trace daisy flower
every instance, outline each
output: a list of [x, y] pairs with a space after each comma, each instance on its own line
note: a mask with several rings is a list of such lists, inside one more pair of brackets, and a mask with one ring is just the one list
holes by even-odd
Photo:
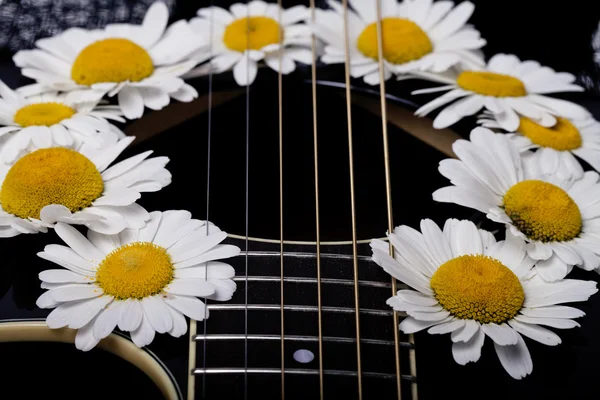
[[127, 229], [117, 235], [106, 235], [88, 230], [87, 238], [71, 226], [59, 222], [54, 229], [67, 246], [49, 245], [38, 256], [66, 268], [42, 271], [39, 275], [43, 288], [50, 289], [38, 298], [37, 305], [41, 308], [55, 308], [46, 319], [48, 327], [52, 329], [67, 327], [77, 330], [75, 342], [77, 348], [84, 351], [90, 350], [118, 326], [121, 331], [130, 331], [133, 342], [140, 347], [151, 344], [157, 331], [179, 337], [187, 332], [187, 324], [184, 316], [200, 321], [208, 318], [208, 310], [198, 297], [221, 301], [229, 300], [236, 289], [233, 267], [218, 260], [236, 256], [241, 252], [237, 246], [219, 244], [228, 236], [211, 223], [193, 219], [188, 211], [151, 212], [148, 224], [142, 229]]
[[84, 225], [95, 231], [106, 234], [116, 234], [127, 228], [138, 229], [143, 227], [149, 218], [148, 212], [136, 203], [142, 192], [156, 192], [171, 183], [171, 174], [164, 168], [170, 159], [166, 157], [147, 158], [153, 151], [148, 151], [124, 160], [114, 165], [110, 165], [135, 138], [130, 136], [119, 140], [115, 134], [103, 133], [105, 146], [101, 150], [83, 143], [78, 150], [60, 147], [38, 149], [20, 158], [14, 164], [0, 164], [0, 237], [11, 237], [23, 233], [45, 232], [57, 222]]
[[453, 149], [458, 158], [440, 161], [439, 172], [451, 181], [452, 185], [433, 192], [433, 199], [440, 202], [454, 203], [481, 211], [491, 220], [507, 225], [509, 233], [517, 237], [526, 247], [528, 255], [536, 261], [535, 269], [542, 278], [548, 281], [561, 280], [575, 264], [586, 270], [597, 270], [600, 265], [600, 247], [597, 239], [600, 234], [600, 177], [595, 171], [586, 172], [583, 178], [576, 181], [561, 179], [557, 176], [548, 176], [535, 169], [532, 163], [524, 164], [518, 149], [507, 135], [494, 133], [485, 128], [476, 128], [471, 132], [470, 141], [460, 140], [454, 142]]
[[[515, 145], [525, 154], [526, 161], [536, 163], [535, 167], [545, 174], [556, 175], [562, 179], [579, 179], [583, 176], [584, 170], [574, 156], [576, 156], [584, 160], [596, 170], [600, 172], [600, 123], [592, 118], [572, 121], [562, 118], [557, 118], [557, 122], [552, 128], [544, 127], [528, 118], [521, 116], [518, 128], [514, 134], [509, 134]], [[497, 129], [501, 128], [492, 113], [485, 112], [478, 122], [483, 126]], [[536, 152], [530, 152], [533, 148]]]
[[443, 83], [443, 86], [414, 91], [413, 94], [447, 91], [447, 93], [424, 105], [414, 113], [419, 116], [425, 116], [432, 111], [449, 103], [453, 102], [439, 113], [433, 124], [435, 128], [441, 129], [456, 123], [464, 117], [474, 115], [484, 108], [493, 113], [499, 125], [506, 131], [514, 132], [519, 126], [520, 116], [528, 118], [545, 127], [553, 127], [556, 123], [556, 116], [572, 119], [583, 119], [589, 117], [589, 112], [582, 107], [571, 102], [544, 96], [549, 93], [572, 92], [584, 91], [581, 87], [574, 84], [575, 78], [572, 74], [562, 72], [558, 73], [548, 67], [542, 66], [536, 61], [520, 61], [515, 55], [497, 54], [491, 58], [486, 66], [481, 68], [455, 69], [445, 74], [432, 74], [416, 73], [419, 77]]
[[112, 131], [121, 137], [125, 136], [118, 128], [108, 122], [107, 119], [125, 122], [120, 111], [113, 106], [99, 106], [97, 101], [82, 103], [74, 103], [68, 100], [66, 94], [60, 94], [53, 92], [26, 97], [19, 92], [11, 90], [0, 80], [0, 126], [0, 139], [2, 143], [0, 153], [0, 162], [11, 163], [25, 152], [47, 147], [58, 146], [70, 147], [77, 144], [85, 143], [89, 145], [98, 147], [102, 146], [103, 142], [100, 132]]
[[185, 83], [180, 77], [194, 67], [197, 62], [189, 58], [190, 54], [202, 46], [202, 40], [192, 32], [186, 21], [178, 21], [167, 28], [168, 10], [164, 3], [156, 2], [148, 9], [142, 25], [122, 24], [107, 25], [104, 29], [90, 30], [71, 28], [53, 37], [36, 41], [38, 49], [18, 51], [13, 58], [16, 65], [22, 68], [22, 74], [37, 81], [28, 92], [69, 91], [69, 96], [78, 101], [100, 99], [106, 94], [111, 97], [118, 94], [118, 104], [127, 118], [134, 119], [143, 116], [144, 106], [157, 111], [169, 104], [171, 98], [186, 102], [193, 100], [198, 95], [195, 89]]
[[[403, 74], [418, 71], [440, 73], [457, 64], [465, 64], [472, 67], [484, 65], [484, 61], [475, 51], [484, 46], [486, 42], [475, 29], [466, 24], [474, 10], [474, 4], [466, 1], [453, 8], [453, 2], [424, 0], [406, 0], [399, 3], [395, 0], [381, 0], [381, 22], [385, 80], [389, 79], [394, 72]], [[349, 54], [352, 78], [362, 77], [366, 83], [374, 85], [379, 83], [379, 72], [377, 34], [377, 10], [374, 2], [367, 0], [349, 0], [352, 10], [348, 10], [348, 26]], [[326, 64], [345, 63], [345, 45], [344, 10], [340, 2], [327, 1], [332, 10], [317, 10], [314, 31], [326, 44], [325, 53], [320, 59]]]
[[548, 283], [531, 273], [532, 259], [527, 256], [524, 243], [509, 235], [506, 241], [497, 242], [491, 233], [477, 228], [472, 221], [446, 220], [443, 230], [430, 220], [422, 220], [420, 232], [406, 226], [397, 227], [388, 237], [395, 250], [395, 259], [389, 256], [388, 243], [378, 240], [372, 242], [373, 260], [392, 276], [414, 289], [400, 290], [386, 302], [395, 310], [406, 312], [409, 316], [400, 323], [399, 328], [408, 334], [428, 329], [429, 334], [451, 334], [453, 359], [460, 365], [478, 361], [486, 336], [491, 339], [500, 362], [511, 377], [520, 379], [532, 373], [533, 363], [523, 336], [549, 346], [561, 344], [560, 337], [543, 326], [566, 330], [580, 325], [572, 319], [585, 315], [581, 310], [559, 304], [586, 300], [598, 290], [594, 281], [564, 280]]
[[251, 1], [247, 4], [238, 3], [231, 6], [229, 11], [216, 6], [198, 9], [198, 16], [190, 21], [190, 27], [198, 34], [213, 41], [200, 54], [202, 60], [211, 58], [209, 65], [215, 73], [221, 73], [233, 68], [233, 76], [238, 85], [243, 86], [252, 84], [257, 74], [257, 63], [263, 60], [268, 67], [283, 74], [289, 74], [295, 70], [296, 62], [312, 64], [311, 39], [311, 32], [308, 26], [302, 23], [309, 15], [308, 9], [302, 5], [295, 6], [288, 9], [282, 9], [276, 4], [268, 4], [262, 1]]

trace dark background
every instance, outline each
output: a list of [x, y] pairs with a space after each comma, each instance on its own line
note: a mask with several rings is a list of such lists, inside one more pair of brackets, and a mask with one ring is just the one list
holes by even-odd
[[[582, 328], [559, 332], [564, 344], [551, 348], [526, 339], [534, 364], [534, 373], [522, 381], [513, 381], [502, 369], [488, 339], [479, 363], [461, 367], [453, 362], [448, 335], [434, 336], [417, 333], [417, 366], [419, 394], [423, 400], [445, 397], [480, 398], [555, 398], [598, 399], [597, 362], [600, 357], [600, 294], [580, 306], [588, 315], [580, 320]], [[583, 94], [565, 96], [585, 104], [600, 117], [596, 88], [600, 75], [591, 42], [600, 18], [600, 2], [579, 0], [557, 5], [543, 1], [480, 1], [471, 20], [487, 40], [486, 55], [502, 52], [513, 53], [523, 59], [534, 59], [555, 69], [574, 73], [590, 90]], [[311, 241], [314, 236], [314, 196], [312, 142], [312, 112], [308, 68], [300, 68], [297, 72], [284, 79], [284, 202], [285, 238]], [[260, 71], [257, 81], [250, 90], [248, 100], [250, 117], [249, 232], [252, 236], [279, 238], [277, 82], [273, 71]], [[211, 112], [211, 173], [209, 218], [226, 231], [243, 235], [245, 226], [245, 181], [246, 97], [243, 96]], [[206, 217], [206, 176], [208, 116], [202, 115], [126, 151], [126, 157], [150, 148], [172, 159], [168, 167], [174, 177], [173, 184], [158, 193], [145, 195], [140, 203], [149, 210], [188, 209], [198, 218]], [[433, 203], [429, 193], [447, 183], [437, 172], [437, 164], [444, 156], [398, 129], [390, 127], [390, 140], [394, 210], [394, 223], [416, 226], [421, 218], [429, 217], [441, 224], [447, 218], [481, 218], [464, 208]], [[321, 196], [322, 240], [348, 239], [351, 231], [348, 198], [346, 116], [345, 101], [338, 90], [324, 85], [319, 87], [319, 133]], [[381, 237], [387, 228], [380, 119], [354, 106], [353, 115], [357, 195], [357, 222], [359, 238]], [[35, 309], [35, 299], [41, 292], [36, 278], [37, 272], [51, 266], [34, 256], [46, 243], [57, 243], [56, 235], [52, 234], [2, 240], [0, 248], [4, 260], [0, 266], [0, 310], [2, 318], [37, 317], [46, 313]], [[69, 13], [76, 1], [8, 1], [0, 5], [3, 27], [13, 21], [1, 52], [0, 77], [12, 86], [25, 83], [9, 59], [17, 46], [27, 48], [40, 33], [45, 36], [65, 27], [48, 18], [48, 9]], [[70, 24], [92, 27], [106, 20], [141, 20], [144, 2], [88, 1], [85, 7], [80, 6]], [[86, 380], [77, 366], [80, 361], [78, 354], [48, 353], [38, 347], [11, 347], [5, 358], [40, 356], [38, 361], [49, 378], [39, 383], [52, 382], [55, 378], [52, 360], [62, 356], [69, 361], [61, 367], [85, 388], [97, 384], [99, 380]], [[156, 337], [153, 349], [177, 372], [185, 374], [185, 367], [172, 352], [186, 353], [180, 343], [164, 335]], [[20, 387], [29, 383], [30, 365], [20, 362], [3, 365], [4, 373], [10, 373], [8, 381]], [[171, 1], [173, 20], [192, 17], [196, 9], [211, 2]], [[430, 86], [424, 82], [408, 83], [389, 82], [388, 92], [401, 99], [408, 97], [409, 88]], [[213, 79], [213, 91], [233, 89], [231, 73]], [[340, 81], [340, 68], [320, 67], [318, 79]], [[141, 384], [144, 377], [134, 377], [132, 372], [115, 367], [114, 375], [101, 375], [104, 380], [122, 373]], [[192, 82], [201, 94], [208, 93], [209, 83], [206, 78]], [[455, 128], [460, 135], [467, 135], [474, 121], [465, 121]], [[576, 271], [572, 277], [599, 281], [598, 274]], [[105, 14], [105, 20], [93, 17], [116, 6], [123, 12]], [[88, 395], [90, 399], [105, 396], [102, 386]], [[410, 102], [424, 103], [427, 97], [414, 97]], [[360, 81], [356, 81], [356, 94], [364, 88]], [[15, 13], [2, 11], [16, 4]], [[295, 394], [310, 398], [317, 397], [301, 392]], [[283, 1], [285, 6], [294, 5], [296, 1]], [[33, 19], [34, 24], [17, 23]]]

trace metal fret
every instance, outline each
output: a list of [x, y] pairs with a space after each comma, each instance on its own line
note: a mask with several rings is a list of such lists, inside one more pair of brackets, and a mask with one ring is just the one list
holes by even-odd
[[[242, 251], [241, 254], [243, 256], [247, 254], [248, 256], [263, 257], [280, 257], [280, 253], [273, 251]], [[312, 253], [302, 252], [284, 252], [284, 257], [305, 258], [317, 258], [316, 254]], [[325, 253], [321, 253], [321, 258], [332, 259], [345, 259], [352, 260], [355, 258], [351, 255], [343, 254]], [[371, 261], [371, 256], [360, 256], [360, 255], [356, 258], [361, 261]]]
[[[280, 311], [280, 305], [256, 304], [228, 304], [212, 304], [208, 305], [208, 310], [267, 310]], [[298, 305], [285, 305], [284, 310], [304, 312], [318, 312], [318, 307], [314, 306]], [[342, 313], [353, 314], [357, 311], [353, 308], [339, 307], [331, 307], [323, 306], [321, 308], [323, 312], [336, 313]], [[361, 314], [381, 316], [391, 316], [393, 311], [387, 310], [378, 310], [361, 308], [360, 311]]]
[[[208, 368], [206, 369], [199, 369], [193, 370], [194, 374], [281, 374], [281, 369], [275, 368]], [[324, 375], [356, 377], [359, 375], [356, 371], [334, 370], [323, 369]], [[319, 375], [319, 369], [288, 369], [284, 370], [286, 374], [301, 375]], [[392, 379], [396, 378], [396, 374], [391, 374], [372, 372], [363, 372], [361, 375], [367, 378]], [[401, 375], [401, 379], [413, 382], [415, 378], [409, 375]]]
[[[370, 281], [359, 280], [359, 286], [382, 288], [391, 288], [391, 284], [386, 282]], [[353, 286], [354, 284], [353, 280], [341, 279], [334, 279], [322, 278], [320, 283], [338, 285]], [[297, 283], [303, 283], [318, 284], [318, 279], [312, 278], [290, 277], [284, 277], [284, 282]], [[264, 282], [280, 282], [281, 277], [273, 276], [249, 276], [247, 281]], [[233, 281], [245, 281], [246, 277], [234, 277]]]
[[[193, 340], [200, 341], [223, 341], [244, 340], [246, 335], [236, 334], [212, 334], [210, 335], [196, 335]], [[320, 337], [314, 336], [285, 335], [284, 340], [292, 342], [318, 342]], [[323, 336], [321, 341], [332, 343], [356, 343], [356, 338]], [[248, 336], [248, 340], [267, 341], [277, 341], [281, 340], [281, 335], [269, 335], [253, 334]], [[388, 340], [373, 339], [361, 338], [361, 342], [365, 344], [387, 346], [393, 346], [395, 345], [394, 341]], [[409, 349], [415, 347], [411, 342], [399, 342], [400, 346]]]

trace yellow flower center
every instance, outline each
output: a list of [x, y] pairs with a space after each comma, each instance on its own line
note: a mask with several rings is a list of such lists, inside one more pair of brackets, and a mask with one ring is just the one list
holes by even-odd
[[283, 42], [284, 35], [284, 31], [274, 19], [267, 17], [250, 17], [248, 18], [241, 18], [234, 21], [227, 26], [224, 33], [223, 40], [225, 44], [229, 49], [240, 52], [248, 50], [259, 50], [268, 45]]
[[0, 202], [4, 210], [21, 218], [34, 218], [39, 219], [41, 209], [47, 205], [58, 204], [67, 207], [72, 213], [87, 207], [102, 194], [104, 187], [101, 175], [94, 164], [87, 158], [74, 150], [63, 148], [49, 148], [35, 151], [20, 158], [9, 170], [2, 185], [0, 192]]
[[522, 307], [525, 298], [523, 288], [517, 276], [508, 268], [496, 259], [481, 255], [464, 255], [459, 257], [452, 259], [441, 265], [432, 277], [430, 284], [440, 305], [456, 318], [474, 320], [483, 324], [492, 323], [501, 324], [513, 318]]
[[[402, 64], [419, 59], [433, 51], [433, 46], [427, 34], [415, 23], [407, 19], [401, 18], [385, 18], [381, 20], [381, 25], [383, 49], [382, 53], [385, 60], [393, 64]], [[365, 28], [357, 39], [357, 46], [359, 50], [364, 56], [378, 60], [377, 23], [372, 23]]]
[[121, 300], [132, 298], [139, 299], [158, 294], [174, 279], [174, 268], [170, 257], [165, 248], [149, 242], [135, 242], [120, 247], [111, 252], [100, 264], [96, 273], [96, 282], [103, 289], [105, 293]]
[[530, 239], [543, 242], [560, 241], [568, 241], [576, 237], [580, 233], [582, 226], [582, 220], [580, 211], [576, 203], [563, 189], [550, 183], [537, 180], [527, 180], [518, 183], [510, 188], [504, 196], [504, 208], [506, 213], [516, 227]]
[[90, 85], [105, 82], [121, 82], [125, 81], [138, 82], [151, 75], [154, 71], [154, 66], [151, 57], [142, 47], [127, 39], [112, 38], [98, 41], [89, 45], [80, 52], [73, 64], [71, 72], [72, 79], [77, 83], [83, 85]]
[[528, 95], [524, 83], [520, 80], [514, 77], [507, 75], [489, 72], [471, 71], [464, 71], [457, 77], [457, 85], [466, 90], [483, 95], [497, 97], [520, 97]]
[[557, 118], [557, 122], [555, 126], [548, 128], [542, 126], [523, 116], [520, 120], [518, 131], [526, 137], [530, 139], [533, 143], [541, 147], [551, 148], [556, 150], [563, 151], [574, 150], [582, 146], [582, 139], [579, 131], [572, 123], [565, 119], [561, 118]]
[[71, 117], [77, 112], [74, 109], [64, 104], [52, 102], [31, 104], [18, 109], [14, 116], [14, 122], [23, 127], [34, 126], [51, 126]]

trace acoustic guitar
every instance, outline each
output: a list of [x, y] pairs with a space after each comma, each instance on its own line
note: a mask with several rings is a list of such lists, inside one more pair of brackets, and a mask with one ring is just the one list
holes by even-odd
[[[46, 244], [59, 242], [55, 234], [21, 236], [0, 242], [3, 266], [0, 270], [0, 342], [3, 378], [27, 397], [59, 394], [64, 398], [121, 398], [220, 399], [418, 399], [417, 362], [419, 343], [396, 329], [404, 315], [392, 311], [385, 301], [402, 286], [371, 261], [369, 243], [399, 224], [414, 226], [424, 217], [443, 222], [447, 217], [470, 218], [485, 224], [484, 218], [458, 206], [434, 203], [430, 194], [447, 182], [437, 171], [438, 161], [452, 156], [451, 143], [460, 137], [454, 130], [433, 130], [430, 120], [413, 117], [412, 112], [419, 106], [407, 95], [424, 83], [390, 81], [371, 87], [350, 79], [347, 67], [315, 64], [286, 77], [265, 69], [249, 89], [236, 86], [230, 73], [200, 77], [190, 81], [202, 95], [192, 103], [176, 103], [130, 124], [124, 130], [138, 139], [121, 157], [149, 150], [171, 157], [172, 184], [158, 193], [147, 195], [139, 203], [149, 210], [188, 209], [198, 219], [209, 219], [229, 234], [228, 242], [242, 248], [241, 255], [230, 261], [236, 271], [237, 290], [229, 303], [208, 303], [210, 319], [190, 325], [188, 334], [178, 339], [159, 334], [149, 348], [139, 349], [125, 335], [115, 332], [89, 353], [76, 352], [73, 347], [74, 331], [47, 329], [43, 320], [48, 311], [35, 308], [35, 301], [41, 292], [37, 275], [49, 265], [34, 255]], [[456, 132], [468, 133], [474, 122], [467, 119], [456, 127]]]

